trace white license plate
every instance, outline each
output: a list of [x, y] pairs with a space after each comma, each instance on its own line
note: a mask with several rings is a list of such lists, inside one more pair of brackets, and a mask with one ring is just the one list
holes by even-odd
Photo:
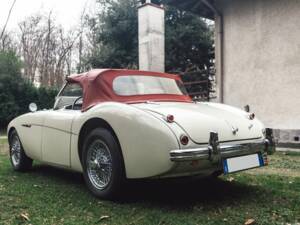
[[264, 166], [264, 162], [262, 156], [259, 154], [253, 154], [251, 155], [242, 156], [238, 157], [230, 158], [223, 160], [223, 164], [224, 174], [232, 173], [235, 172], [249, 169], [259, 167]]

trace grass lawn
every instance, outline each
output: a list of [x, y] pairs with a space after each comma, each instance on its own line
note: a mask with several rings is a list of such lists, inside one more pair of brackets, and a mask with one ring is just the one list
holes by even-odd
[[0, 145], [3, 145], [7, 144], [7, 139], [0, 139]]
[[0, 224], [85, 224], [126, 224], [130, 225], [137, 224], [176, 224], [180, 225], [189, 224], [243, 224], [249, 219], [254, 219], [257, 224], [296, 224], [300, 222], [300, 154], [288, 155], [278, 153], [271, 157], [271, 163], [269, 167], [222, 177], [218, 179], [169, 181], [137, 181], [131, 184], [125, 191], [123, 199], [117, 202], [110, 202], [97, 199], [88, 193], [80, 174], [57, 169], [50, 167], [36, 164], [31, 172], [25, 173], [12, 172], [8, 158], [5, 154], [0, 155]]
[[[3, 154], [7, 152], [8, 144], [7, 143], [7, 139], [4, 139], [0, 138], [0, 157], [2, 153]], [[1, 163], [0, 165], [0, 171], [1, 169]]]
[[0, 127], [0, 136], [6, 136], [6, 129]]

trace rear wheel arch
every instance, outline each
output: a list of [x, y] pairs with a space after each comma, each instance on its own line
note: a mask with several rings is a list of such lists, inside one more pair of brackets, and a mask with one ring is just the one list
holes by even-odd
[[7, 139], [8, 137], [8, 141], [10, 144], [11, 135], [13, 131], [16, 131], [16, 128], [14, 127], [10, 127], [10, 130], [9, 128]]
[[86, 121], [81, 128], [79, 133], [78, 144], [78, 152], [81, 164], [82, 162], [82, 154], [84, 141], [86, 136], [93, 130], [97, 128], [103, 128], [108, 130], [113, 136], [117, 142], [121, 150], [121, 154], [123, 159], [123, 163], [124, 165], [124, 160], [122, 151], [120, 143], [118, 138], [115, 132], [108, 122], [100, 118], [93, 118]]

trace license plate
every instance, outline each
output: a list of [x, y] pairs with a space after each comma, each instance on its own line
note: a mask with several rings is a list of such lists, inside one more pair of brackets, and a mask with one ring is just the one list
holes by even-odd
[[235, 172], [249, 169], [259, 167], [264, 166], [264, 162], [261, 154], [254, 154], [250, 155], [242, 156], [238, 157], [230, 158], [223, 160], [223, 164], [224, 174], [232, 173]]

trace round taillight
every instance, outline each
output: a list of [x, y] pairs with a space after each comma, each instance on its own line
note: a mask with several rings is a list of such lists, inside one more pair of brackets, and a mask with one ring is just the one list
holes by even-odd
[[166, 120], [167, 118], [167, 122], [171, 123], [174, 122], [174, 116], [169, 114], [168, 116], [167, 114]]
[[249, 119], [252, 120], [255, 118], [255, 114], [254, 113], [250, 113], [252, 114], [249, 114]]
[[181, 135], [180, 137], [180, 141], [182, 145], [187, 145], [189, 141], [189, 140], [188, 136], [184, 135]]

